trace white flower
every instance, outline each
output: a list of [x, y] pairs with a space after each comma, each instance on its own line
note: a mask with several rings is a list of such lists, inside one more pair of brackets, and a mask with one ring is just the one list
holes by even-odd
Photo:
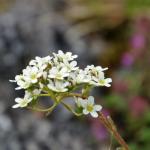
[[97, 78], [104, 78], [104, 72], [102, 72], [106, 70], [109, 68], [103, 68], [100, 66], [96, 66], [96, 67], [93, 65], [89, 65], [91, 66], [87, 66], [85, 69], [85, 70], [87, 73], [87, 74], [91, 75], [92, 80], [95, 80]]
[[112, 80], [111, 78], [105, 78], [107, 79], [103, 79], [99, 80], [99, 85], [102, 86], [110, 87], [111, 86], [110, 82], [111, 84]]
[[12, 108], [15, 108], [22, 107], [20, 108], [25, 107], [29, 104], [27, 103], [30, 103], [32, 100], [32, 98], [30, 93], [26, 92], [24, 98], [16, 98], [15, 101], [17, 104], [13, 105]]
[[41, 71], [43, 79], [45, 79], [46, 81], [48, 73], [45, 71], [43, 71], [42, 73]]
[[39, 83], [39, 88], [42, 89], [44, 88], [44, 84], [40, 82]]
[[76, 57], [77, 59], [77, 55], [73, 55], [71, 54], [73, 53], [69, 52], [64, 53], [63, 51], [59, 50], [57, 54], [55, 53], [53, 53], [54, 57], [59, 59], [61, 61], [65, 61], [63, 62], [68, 61], [70, 61], [75, 59]]
[[94, 102], [94, 97], [93, 96], [89, 96], [86, 102], [86, 103], [81, 104], [83, 105], [83, 114], [87, 115], [88, 114], [90, 113], [92, 117], [97, 118], [98, 116], [98, 115], [97, 111], [101, 111], [102, 107], [101, 105], [95, 105]]
[[11, 80], [10, 78], [9, 82], [13, 82], [16, 83], [16, 80]]
[[32, 92], [32, 94], [37, 96], [38, 95], [41, 93], [41, 89], [34, 89]]
[[106, 78], [104, 76], [104, 72], [97, 72], [97, 74], [93, 75], [95, 74], [91, 74], [91, 79], [90, 84], [92, 85], [99, 86], [99, 80]]
[[49, 80], [49, 84], [46, 86], [51, 90], [57, 92], [64, 92], [68, 91], [67, 87], [69, 84], [69, 82], [65, 82], [58, 80], [53, 81]]
[[79, 71], [73, 74], [72, 73], [72, 78], [74, 82], [78, 84], [83, 83], [89, 83], [91, 80], [91, 76], [86, 73], [85, 71], [80, 69]]
[[29, 92], [27, 91], [26, 91], [30, 97], [34, 98], [32, 99], [37, 99], [40, 94], [41, 94], [42, 90], [40, 89], [33, 89], [33, 90]]
[[90, 83], [96, 86], [103, 86], [110, 87], [111, 86], [110, 82], [111, 84], [112, 80], [111, 78], [104, 78], [104, 75], [99, 75], [99, 77], [92, 78], [94, 79], [94, 81]]
[[[38, 82], [38, 78], [43, 74], [40, 72], [39, 71], [36, 67], [27, 66], [27, 68], [25, 69], [23, 69], [23, 73], [22, 75], [18, 75], [15, 77], [15, 81], [13, 81], [14, 82], [16, 81], [19, 86], [19, 87], [16, 88], [16, 90], [23, 89], [28, 89], [26, 88], [30, 87], [30, 85]], [[12, 83], [12, 79], [11, 81]]]
[[37, 83], [38, 82], [38, 78], [41, 77], [42, 73], [43, 72], [39, 72], [38, 68], [34, 66], [33, 67], [27, 66], [27, 68], [25, 69], [23, 69], [23, 75], [25, 79], [29, 82], [33, 83]]
[[96, 67], [93, 65], [88, 65], [85, 69], [86, 71], [90, 71], [95, 74], [95, 73], [104, 71], [108, 69], [109, 68], [103, 68], [100, 66], [96, 66]]
[[[53, 53], [53, 57], [49, 56], [43, 57], [37, 57], [29, 62], [29, 66], [27, 66], [24, 70], [23, 68], [22, 74], [18, 75], [16, 75], [15, 80], [10, 80], [10, 82], [16, 82], [18, 86], [15, 90], [23, 89], [25, 90], [25, 94], [24, 98], [16, 98], [15, 100], [17, 104], [15, 104], [12, 108], [25, 107], [33, 100], [41, 96], [46, 95], [51, 91], [53, 91], [52, 94], [57, 92], [56, 97], [58, 96], [62, 96], [66, 95], [69, 91], [75, 92], [79, 90], [84, 91], [83, 86], [85, 86], [94, 85], [90, 87], [97, 86], [104, 86], [109, 87], [112, 80], [111, 78], [105, 78], [104, 71], [108, 69], [109, 68], [103, 68], [100, 66], [89, 65], [84, 69], [80, 69], [77, 65], [77, 61], [74, 61], [75, 58], [77, 58], [77, 55], [73, 55], [70, 51], [65, 53], [59, 49], [58, 53]], [[99, 105], [95, 105], [94, 103], [94, 99], [91, 95], [88, 99], [76, 98], [75, 101], [77, 106], [83, 108], [83, 114], [90, 114], [94, 117], [98, 117], [98, 115], [97, 111], [99, 111], [103, 108]], [[61, 95], [61, 92], [68, 92], [66, 93], [62, 93]]]
[[78, 69], [80, 67], [75, 67], [77, 66], [77, 62], [76, 61], [68, 62], [66, 60], [66, 62], [59, 64], [61, 65], [59, 66], [66, 67], [68, 72], [74, 71]]
[[83, 99], [79, 97], [75, 97], [75, 103], [76, 103], [78, 107], [84, 107], [86, 103], [86, 100]]
[[38, 67], [39, 69], [43, 70], [49, 65], [47, 64], [51, 64], [51, 61], [52, 57], [48, 56], [42, 58], [40, 57], [35, 57], [35, 60], [31, 60], [29, 63], [29, 65]]
[[30, 82], [29, 81], [25, 79], [23, 75], [18, 75], [15, 77], [15, 81], [18, 83], [16, 84], [20, 86], [14, 89], [18, 90], [21, 89], [26, 89], [30, 86]]
[[101, 68], [100, 66], [94, 67], [94, 65], [90, 65], [92, 66], [88, 66], [85, 70], [91, 75], [91, 81], [88, 82], [92, 85], [99, 86], [104, 86], [109, 87], [111, 86], [110, 82], [111, 84], [112, 80], [111, 78], [105, 78], [104, 73], [105, 72], [101, 72], [108, 69], [109, 68]]
[[51, 78], [60, 79], [58, 80], [63, 80], [64, 78], [69, 76], [69, 74], [67, 70], [67, 68], [66, 68], [52, 67], [49, 71], [48, 77]]

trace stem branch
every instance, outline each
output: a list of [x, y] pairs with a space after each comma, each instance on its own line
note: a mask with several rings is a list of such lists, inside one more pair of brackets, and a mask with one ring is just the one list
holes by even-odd
[[35, 111], [43, 112], [47, 112], [51, 111], [57, 106], [55, 102], [51, 107], [45, 109], [44, 107], [44, 109], [35, 107], [26, 107], [29, 109]]
[[[88, 98], [79, 93], [69, 93], [65, 94], [61, 97], [60, 97], [58, 101], [55, 98], [55, 95], [54, 95], [50, 93], [46, 94], [45, 92], [45, 94], [41, 94], [38, 96], [50, 96], [55, 99], [55, 102], [52, 106], [46, 109], [43, 109], [34, 107], [32, 108], [33, 107], [28, 107], [28, 108], [33, 110], [36, 111], [47, 112], [47, 115], [53, 111], [53, 110], [57, 105], [58, 104], [60, 103], [64, 105], [64, 107], [65, 107], [70, 111], [74, 113], [74, 114], [78, 116], [81, 115], [77, 113], [73, 110], [72, 109], [70, 106], [63, 102], [61, 100], [68, 97], [80, 97], [84, 99], [86, 98]], [[99, 113], [99, 118], [102, 123], [115, 138], [118, 142], [124, 149], [125, 150], [129, 150], [129, 147], [128, 146], [117, 130], [113, 122], [110, 117], [108, 118], [104, 116], [102, 112]]]
[[99, 115], [100, 120], [103, 124], [109, 131], [110, 133], [114, 135], [115, 138], [118, 142], [125, 150], [129, 150], [129, 148], [125, 141], [124, 140], [118, 132], [116, 128], [115, 129], [114, 125], [111, 124], [108, 119], [104, 116], [102, 112], [100, 112]]

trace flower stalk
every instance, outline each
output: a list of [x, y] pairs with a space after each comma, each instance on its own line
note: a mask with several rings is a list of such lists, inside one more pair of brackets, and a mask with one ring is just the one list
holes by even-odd
[[[52, 56], [41, 57], [37, 57], [29, 62], [29, 65], [24, 69], [20, 75], [16, 75], [15, 80], [10, 80], [10, 82], [16, 82], [17, 86], [16, 90], [24, 89], [25, 93], [23, 98], [19, 98], [19, 97], [15, 99], [16, 104], [11, 107], [16, 108], [23, 108], [25, 107], [34, 111], [44, 112], [47, 116], [54, 110], [57, 105], [62, 104], [68, 111], [72, 112], [75, 116], [86, 115], [90, 115], [94, 118], [99, 118], [100, 120], [109, 131], [113, 135], [123, 148], [125, 150], [129, 150], [128, 146], [118, 132], [113, 122], [110, 117], [105, 117], [101, 111], [103, 106], [95, 104], [94, 97], [90, 95], [90, 91], [95, 87], [103, 87], [101, 86], [109, 87], [111, 86], [112, 78], [106, 78], [104, 72], [107, 68], [103, 68], [100, 66], [88, 65], [85, 69], [81, 69], [77, 66], [77, 62], [73, 59], [77, 59], [77, 55], [72, 55], [71, 51], [65, 53], [59, 49], [58, 53], [53, 53]], [[53, 104], [51, 107], [44, 109], [37, 107], [38, 98], [47, 96], [53, 100]], [[70, 105], [63, 101], [67, 96], [73, 98], [75, 103], [74, 107]], [[79, 93], [73, 93], [79, 91]]]
[[[121, 136], [117, 130], [116, 126], [113, 121], [110, 117], [111, 116], [105, 117], [105, 115], [101, 112], [97, 113], [99, 114], [99, 118], [101, 122], [107, 129], [110, 133], [111, 134], [113, 135], [118, 142], [123, 148], [125, 150], [129, 150], [129, 148], [127, 144], [123, 138]], [[70, 106], [64, 102], [63, 101], [65, 98], [70, 97], [75, 97], [73, 96], [83, 98], [85, 99], [86, 97], [79, 93], [70, 93], [68, 94], [67, 94], [63, 97], [62, 98], [60, 101], [60, 102], [67, 110], [71, 112], [76, 116], [80, 116], [83, 114], [81, 113], [76, 113], [71, 106]], [[30, 109], [35, 111], [46, 112], [46, 115], [49, 115], [52, 110], [57, 106], [57, 103], [54, 103], [52, 106], [46, 109], [42, 109], [33, 107], [34, 108], [30, 107], [27, 107]], [[46, 95], [47, 94], [43, 95], [46, 96]], [[43, 96], [42, 94], [41, 96]], [[48, 94], [47, 96], [49, 96]]]
[[[115, 138], [118, 142], [124, 149], [125, 150], [129, 150], [129, 148], [127, 144], [123, 138], [121, 136], [117, 130], [116, 126], [112, 120], [113, 119], [109, 119], [110, 117], [111, 116], [105, 117], [105, 115], [101, 112], [99, 112], [99, 118], [101, 122], [108, 130]], [[84, 97], [80, 94], [76, 93], [71, 93], [70, 96], [75, 96], [83, 98]]]
[[113, 133], [113, 135], [118, 142], [124, 149], [125, 150], [129, 150], [129, 148], [125, 141], [121, 136], [117, 130], [115, 126], [114, 128], [114, 124], [113, 124], [104, 116], [102, 112], [99, 113], [99, 118], [102, 123], [108, 130], [112, 135]]

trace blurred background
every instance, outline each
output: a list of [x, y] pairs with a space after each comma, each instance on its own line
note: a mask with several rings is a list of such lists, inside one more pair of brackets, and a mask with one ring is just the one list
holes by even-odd
[[[93, 94], [96, 98], [98, 103], [103, 105], [103, 111], [106, 115], [110, 114], [115, 122], [121, 134], [127, 142], [132, 150], [150, 150], [150, 58], [150, 0], [58, 0], [0, 0], [0, 95], [0, 150], [92, 150], [108, 150], [110, 143], [110, 136], [106, 130], [98, 120], [84, 117], [77, 118], [60, 106], [50, 116], [46, 117], [41, 113], [31, 112], [27, 110], [23, 109], [12, 110], [11, 106], [14, 104], [14, 98], [22, 95], [22, 92], [16, 92], [14, 89], [15, 86], [7, 81], [14, 78], [16, 74], [20, 74], [22, 69], [27, 65], [28, 61], [36, 56], [45, 56], [52, 52], [60, 49], [64, 51], [71, 51], [79, 56], [79, 64], [82, 68], [89, 64], [101, 65], [103, 67], [110, 67], [106, 74], [108, 77], [112, 77], [113, 81], [111, 88], [106, 88], [94, 89]], [[113, 139], [113, 147], [119, 146], [117, 142]], [[44, 104], [49, 104], [46, 99]]]

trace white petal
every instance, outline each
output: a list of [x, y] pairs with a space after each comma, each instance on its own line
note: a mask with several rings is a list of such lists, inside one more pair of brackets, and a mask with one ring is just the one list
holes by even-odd
[[111, 86], [110, 82], [111, 84], [112, 80], [111, 78], [106, 78], [105, 81], [105, 85], [106, 87], [110, 87]]
[[98, 78], [100, 79], [98, 80], [103, 80], [104, 78], [104, 72], [99, 72]]
[[112, 85], [107, 83], [105, 85], [106, 87], [110, 87]]
[[98, 113], [94, 111], [90, 113], [92, 116], [92, 117], [97, 118], [98, 117]]
[[107, 78], [105, 79], [107, 83], [111, 83], [112, 81], [112, 79], [111, 78]]
[[94, 108], [95, 111], [100, 111], [102, 108], [102, 106], [100, 105], [95, 105]]
[[83, 109], [83, 114], [87, 115], [88, 113], [89, 115], [89, 111], [86, 110], [88, 109]]
[[35, 60], [31, 60], [29, 63], [29, 65], [35, 65]]
[[64, 54], [62, 50], [60, 50], [59, 49], [58, 54], [63, 55]]
[[58, 72], [56, 67], [52, 67], [54, 68], [51, 68], [50, 72], [49, 70], [50, 74], [56, 74]]
[[87, 106], [87, 100], [81, 99], [79, 99], [80, 103], [83, 108], [86, 108]]
[[77, 65], [77, 62], [75, 61], [73, 61], [69, 64], [74, 67]]
[[20, 87], [16, 87], [15, 90], [19, 90], [23, 88]]
[[59, 71], [63, 74], [64, 72], [64, 75], [67, 71], [67, 68], [63, 67], [65, 68], [63, 68]]
[[34, 58], [38, 61], [42, 60], [41, 59], [41, 57], [37, 56]]
[[64, 84], [63, 82], [64, 87], [67, 87], [69, 84], [69, 82], [65, 82]]
[[27, 101], [29, 104], [32, 100], [32, 98], [29, 98]]
[[108, 70], [108, 67], [104, 68], [100, 67], [102, 66], [98, 66], [95, 68], [99, 71], [103, 71]]
[[22, 99], [23, 98], [15, 98], [15, 102], [19, 103]]
[[26, 103], [20, 104], [21, 109], [22, 108], [27, 106], [28, 105], [27, 101]]
[[13, 108], [17, 108], [21, 106], [18, 104], [16, 104], [11, 107]]
[[22, 75], [16, 75], [15, 78], [16, 81], [22, 79]]
[[37, 83], [38, 80], [36, 79], [32, 79], [31, 83], [32, 82], [33, 83]]
[[101, 72], [102, 71], [108, 70], [108, 67], [104, 68], [101, 68]]
[[38, 72], [38, 68], [34, 66], [34, 67], [31, 68], [31, 73], [32, 71], [35, 75], [36, 72]]
[[76, 58], [78, 57], [78, 55], [74, 55], [71, 57]]
[[88, 104], [93, 105], [94, 103], [94, 97], [93, 96], [89, 96], [88, 99]]
[[33, 94], [35, 95], [39, 95], [41, 92], [42, 91], [38, 89], [34, 89], [36, 90], [33, 90]]
[[50, 84], [47, 85], [49, 89], [54, 90], [55, 89], [54, 85]]
[[16, 80], [9, 80], [9, 82], [16, 82]]

